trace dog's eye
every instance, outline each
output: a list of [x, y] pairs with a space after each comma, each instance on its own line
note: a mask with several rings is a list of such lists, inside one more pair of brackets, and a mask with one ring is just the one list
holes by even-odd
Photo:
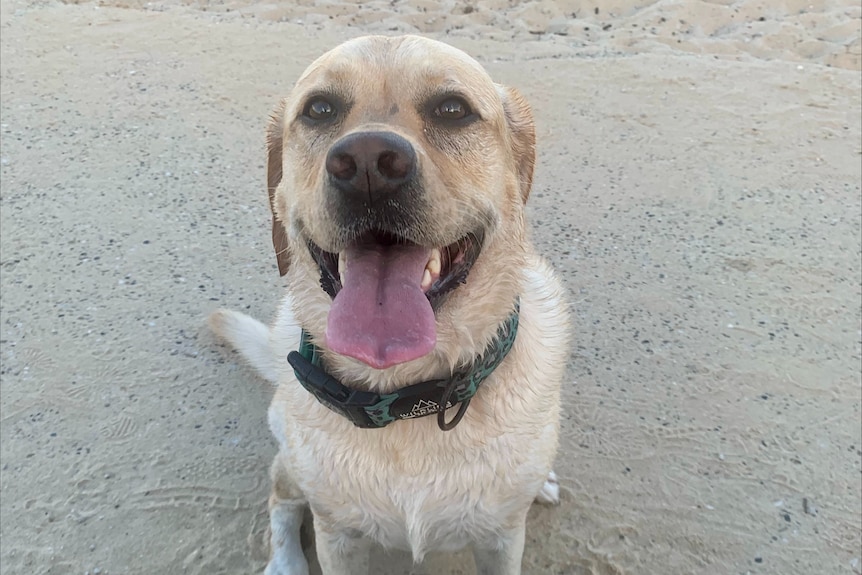
[[303, 113], [304, 115], [313, 120], [321, 121], [331, 119], [336, 116], [336, 110], [333, 104], [327, 100], [321, 97], [317, 97], [308, 102]]
[[444, 120], [455, 121], [465, 119], [473, 114], [467, 103], [461, 99], [456, 97], [451, 97], [442, 101], [436, 108], [434, 112], [436, 116]]

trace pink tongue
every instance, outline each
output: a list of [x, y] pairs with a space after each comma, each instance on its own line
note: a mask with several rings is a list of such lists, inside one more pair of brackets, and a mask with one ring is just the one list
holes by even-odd
[[384, 246], [374, 244], [353, 246], [345, 251], [346, 264], [342, 280], [343, 286], [333, 301], [328, 317], [326, 336], [328, 346], [337, 353], [355, 358], [377, 369], [382, 369], [424, 356], [432, 350], [436, 342], [435, 318], [429, 302], [420, 285], [430, 254], [429, 250], [423, 247], [398, 245]]

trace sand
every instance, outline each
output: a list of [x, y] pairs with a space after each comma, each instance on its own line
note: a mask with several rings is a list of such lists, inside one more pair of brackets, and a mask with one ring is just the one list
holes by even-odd
[[[310, 60], [345, 38], [371, 32], [422, 32], [473, 53], [498, 80], [518, 87], [534, 105], [541, 146], [529, 216], [537, 246], [556, 265], [570, 294], [576, 333], [566, 380], [558, 471], [563, 483], [563, 504], [530, 511], [525, 574], [862, 574], [862, 338], [860, 44], [862, 8], [856, 0], [550, 2], [391, 0], [359, 3], [320, 0], [252, 5], [249, 1], [59, 3], [1, 0], [1, 65], [0, 340], [0, 571], [4, 574], [260, 574], [265, 563], [267, 472], [275, 447], [264, 420], [272, 390], [205, 330], [202, 318], [218, 306], [242, 309], [264, 319], [271, 318], [282, 290], [270, 245], [264, 181], [263, 126], [271, 108]], [[434, 555], [416, 574], [473, 574], [468, 554]], [[412, 570], [404, 553], [378, 554], [373, 573], [400, 575]]]

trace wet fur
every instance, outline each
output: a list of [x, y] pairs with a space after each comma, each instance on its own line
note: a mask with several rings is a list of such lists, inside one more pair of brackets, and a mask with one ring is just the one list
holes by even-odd
[[[438, 42], [411, 36], [396, 38], [368, 37], [351, 41], [322, 56], [303, 74], [290, 96], [280, 103], [268, 128], [268, 187], [273, 215], [273, 240], [280, 272], [287, 278], [287, 293], [271, 328], [235, 311], [219, 310], [209, 318], [213, 330], [234, 345], [260, 374], [277, 385], [268, 420], [280, 447], [272, 468], [273, 491], [270, 500], [273, 549], [267, 575], [306, 574], [308, 569], [299, 544], [299, 527], [305, 504], [313, 511], [317, 550], [324, 575], [362, 574], [362, 539], [373, 539], [387, 547], [410, 549], [417, 562], [430, 550], [455, 550], [472, 543], [479, 573], [502, 575], [520, 574], [526, 513], [533, 499], [554, 503], [559, 493], [551, 468], [557, 445], [560, 385], [568, 353], [568, 316], [561, 289], [549, 266], [535, 254], [525, 231], [524, 204], [529, 195], [535, 157], [535, 136], [529, 107], [517, 92], [494, 84], [481, 67], [463, 53]], [[347, 240], [327, 217], [322, 160], [334, 140], [358, 129], [389, 129], [410, 140], [420, 157], [423, 191], [429, 198], [418, 228], [404, 231], [428, 245], [448, 245], [479, 223], [486, 229], [485, 245], [465, 284], [455, 290], [437, 313], [437, 345], [423, 358], [382, 370], [327, 351], [324, 333], [331, 300], [319, 286], [319, 272], [304, 244], [307, 236], [329, 251], [339, 251]], [[328, 372], [351, 384], [384, 393], [422, 380], [447, 376], [453, 366], [471, 361], [484, 350], [518, 296], [521, 302], [520, 328], [512, 351], [484, 384], [458, 426], [448, 433], [438, 429], [435, 417], [396, 422], [383, 429], [361, 430], [320, 404], [298, 384], [284, 356], [298, 346], [301, 325], [322, 349]], [[447, 85], [468, 94], [482, 118], [455, 134], [433, 127], [417, 105], [434, 86]], [[348, 115], [333, 133], [314, 135], [297, 120], [306, 97], [317, 90], [339, 90], [353, 101]]]

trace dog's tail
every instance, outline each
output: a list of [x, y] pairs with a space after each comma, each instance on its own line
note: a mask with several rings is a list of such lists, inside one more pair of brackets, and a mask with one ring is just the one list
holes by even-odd
[[213, 332], [233, 346], [262, 377], [273, 384], [277, 384], [279, 378], [270, 344], [270, 329], [262, 323], [244, 314], [226, 309], [218, 309], [209, 316], [208, 323]]

